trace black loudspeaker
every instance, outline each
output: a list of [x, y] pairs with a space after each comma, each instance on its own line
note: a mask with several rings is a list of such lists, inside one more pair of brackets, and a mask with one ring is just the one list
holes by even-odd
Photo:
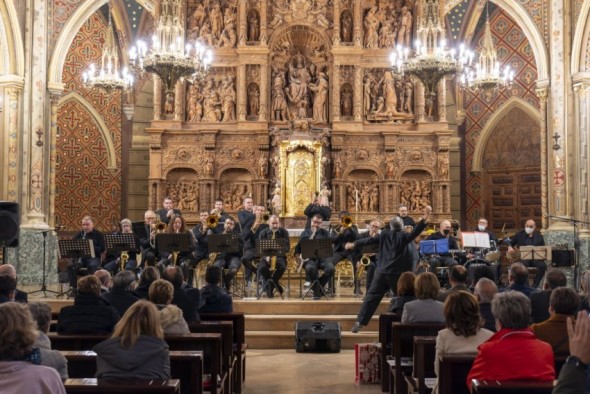
[[339, 322], [315, 322], [301, 321], [296, 323], [295, 348], [298, 353], [307, 351], [312, 352], [340, 352], [341, 346], [341, 327]]
[[19, 226], [20, 222], [19, 207], [18, 202], [0, 201], [0, 247], [18, 247], [19, 243]]
[[574, 266], [575, 260], [575, 250], [564, 250], [552, 249], [552, 260], [551, 265], [554, 267], [570, 267]]

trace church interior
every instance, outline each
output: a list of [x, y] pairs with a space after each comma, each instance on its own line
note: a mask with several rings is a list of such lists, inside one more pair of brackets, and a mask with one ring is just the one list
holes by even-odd
[[[590, 268], [590, 0], [0, 0], [0, 227], [1, 260], [16, 267], [19, 287], [59, 289], [66, 263], [60, 258], [59, 241], [80, 232], [82, 218], [92, 216], [95, 228], [104, 233], [119, 232], [122, 219], [143, 223], [145, 211], [163, 209], [163, 201], [170, 197], [189, 229], [202, 225], [201, 211], [210, 212], [221, 199], [224, 213], [237, 219], [247, 197], [280, 220], [280, 227], [288, 230], [293, 248], [307, 223], [306, 207], [315, 201], [330, 208], [330, 227], [341, 225], [341, 211], [362, 231], [375, 218], [387, 224], [403, 205], [418, 223], [426, 207], [432, 207], [430, 232], [438, 232], [441, 221], [450, 220], [455, 235], [476, 230], [481, 217], [487, 219], [487, 229], [500, 240], [511, 239], [532, 219], [548, 246], [571, 251], [572, 261], [560, 268], [577, 291], [582, 273]], [[301, 300], [299, 262], [290, 250], [285, 277], [294, 278], [286, 300], [234, 300], [234, 311], [245, 313], [254, 349], [292, 349], [292, 338], [292, 314], [343, 318], [343, 331], [349, 331], [362, 300], [341, 277], [354, 279], [355, 265], [337, 268], [339, 297], [326, 301]], [[354, 344], [378, 341], [378, 314], [386, 311], [389, 299], [384, 299], [365, 333], [343, 337], [343, 353], [354, 362]], [[342, 392], [378, 392], [378, 388], [352, 384]], [[260, 366], [244, 392], [256, 393], [255, 376], [266, 373]], [[72, 300], [50, 298], [54, 312]], [[511, 261], [505, 247], [497, 246], [504, 264]], [[287, 304], [285, 315], [277, 315], [273, 308]], [[266, 328], [261, 320], [270, 319], [274, 328]], [[322, 304], [336, 303], [336, 313]]]

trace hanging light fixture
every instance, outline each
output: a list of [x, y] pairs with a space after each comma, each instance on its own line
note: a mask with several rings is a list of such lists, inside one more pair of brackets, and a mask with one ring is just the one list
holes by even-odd
[[160, 7], [160, 12], [155, 33], [153, 37], [153, 43], [150, 49], [144, 41], [138, 41], [135, 47], [131, 48], [129, 54], [131, 67], [136, 71], [153, 73], [159, 76], [165, 84], [167, 92], [173, 91], [177, 81], [184, 77], [192, 82], [203, 78], [207, 75], [212, 59], [212, 51], [197, 41], [195, 48], [189, 44], [185, 45], [185, 35], [183, 5], [183, 0], [162, 0]]
[[489, 21], [489, 2], [486, 0], [486, 20], [484, 33], [483, 46], [479, 54], [479, 59], [475, 66], [475, 69], [467, 68], [461, 77], [460, 82], [467, 89], [474, 93], [483, 92], [488, 100], [490, 98], [494, 90], [509, 86], [512, 84], [514, 77], [514, 72], [508, 65], [502, 68], [497, 58], [497, 51], [493, 43]]
[[97, 70], [95, 64], [90, 64], [89, 69], [82, 74], [82, 80], [86, 87], [97, 88], [104, 90], [108, 94], [117, 89], [129, 89], [133, 84], [134, 78], [128, 71], [127, 67], [124, 67], [120, 73], [119, 68], [119, 59], [117, 46], [115, 44], [114, 33], [111, 14], [111, 8], [109, 5], [108, 20], [108, 26], [106, 34], [106, 41], [102, 51], [101, 62], [101, 68]]
[[390, 56], [390, 62], [394, 72], [401, 75], [408, 74], [420, 80], [424, 84], [426, 98], [433, 100], [436, 95], [438, 84], [443, 78], [462, 73], [465, 66], [469, 65], [473, 59], [473, 53], [462, 44], [456, 49], [447, 47], [447, 41], [445, 37], [445, 30], [440, 17], [440, 8], [438, 0], [425, 0], [422, 4], [422, 12], [417, 25], [417, 38], [413, 49], [399, 45]]

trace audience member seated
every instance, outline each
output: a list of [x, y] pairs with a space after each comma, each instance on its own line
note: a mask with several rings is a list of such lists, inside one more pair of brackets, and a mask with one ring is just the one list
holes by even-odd
[[403, 313], [404, 305], [408, 302], [416, 300], [414, 284], [416, 277], [414, 273], [410, 271], [402, 273], [397, 283], [397, 287], [396, 296], [391, 299], [390, 306], [390, 312], [400, 315]]
[[135, 282], [135, 274], [131, 271], [121, 271], [116, 274], [113, 280], [113, 284], [110, 292], [102, 295], [101, 297], [111, 304], [116, 309], [120, 316], [123, 316], [129, 307], [139, 300], [139, 298], [133, 294], [133, 289]]
[[164, 340], [158, 310], [153, 304], [145, 300], [140, 300], [131, 306], [117, 324], [111, 337], [95, 346], [93, 350], [97, 353], [97, 378], [150, 379], [170, 379], [170, 362], [168, 345]]
[[[454, 353], [476, 353], [479, 345], [484, 342], [492, 336], [493, 332], [481, 327], [483, 323], [476, 298], [467, 291], [453, 291], [447, 297], [444, 306], [444, 312], [446, 320], [446, 328], [438, 332], [436, 343], [435, 366], [435, 372], [438, 378], [439, 372], [439, 356]], [[438, 394], [438, 379], [431, 393]]]
[[174, 288], [172, 284], [166, 280], [160, 279], [156, 279], [151, 285], [149, 289], [149, 300], [156, 305], [159, 311], [161, 326], [165, 334], [181, 334], [190, 333], [189, 328], [183, 316], [182, 310], [177, 306], [171, 304], [173, 298]]
[[162, 278], [172, 283], [174, 289], [174, 293], [172, 301], [172, 304], [176, 305], [182, 310], [185, 320], [189, 323], [201, 321], [198, 313], [198, 308], [200, 304], [200, 294], [197, 288], [183, 288], [183, 284], [184, 280], [181, 268], [177, 266], [170, 266], [165, 269]]
[[575, 324], [572, 317], [567, 319], [567, 325], [569, 340], [569, 349], [571, 349], [571, 354], [567, 359], [560, 372], [558, 381], [551, 394], [587, 394], [590, 386], [590, 368], [587, 367], [590, 362], [590, 318], [587, 311], [579, 311], [577, 317]]
[[438, 301], [444, 302], [447, 296], [451, 293], [457, 291], [470, 291], [467, 285], [468, 277], [468, 271], [464, 266], [460, 265], [455, 265], [450, 268], [449, 273], [449, 279], [450, 289], [445, 291], [440, 291], [438, 297]]
[[73, 305], [62, 307], [58, 318], [57, 327], [58, 334], [102, 333], [111, 333], [120, 316], [115, 308], [110, 305], [107, 301], [100, 297], [100, 281], [94, 275], [89, 275], [78, 279], [78, 295], [75, 297]]
[[40, 355], [38, 349], [34, 348], [34, 344], [38, 337], [35, 323], [28, 308], [24, 305], [12, 302], [8, 302], [0, 305], [0, 338], [3, 338], [0, 342], [0, 392], [4, 394], [65, 394], [66, 392], [59, 374], [55, 369], [40, 365]]
[[588, 270], [583, 272], [580, 281], [580, 295], [581, 301], [580, 306], [580, 310], [590, 311], [590, 301], [589, 303], [590, 295], [590, 270]]
[[[547, 272], [545, 279], [543, 290], [533, 292], [530, 297], [531, 303], [532, 322], [535, 323], [543, 322], [549, 318], [549, 302], [552, 291], [553, 290], [559, 287], [563, 287], [567, 286], [567, 279], [564, 273], [560, 270], [556, 269], [552, 269]], [[563, 333], [566, 333], [565, 328]], [[565, 326], [565, 319], [564, 324]]]
[[472, 379], [489, 380], [523, 380], [552, 381], [555, 377], [553, 352], [550, 345], [536, 338], [532, 331], [528, 328], [530, 316], [530, 301], [528, 297], [519, 291], [507, 291], [495, 295], [492, 304], [492, 311], [496, 319], [497, 332], [490, 339], [479, 346], [479, 350], [467, 379], [467, 385], [470, 391]]
[[508, 271], [508, 276], [509, 286], [503, 290], [508, 292], [509, 290], [518, 291], [524, 294], [530, 299], [531, 294], [536, 290], [528, 285], [528, 269], [521, 263], [516, 262], [511, 265]]
[[550, 315], [549, 319], [541, 323], [533, 324], [531, 327], [532, 332], [541, 340], [550, 344], [553, 350], [555, 355], [565, 355], [569, 354], [567, 325], [567, 317], [574, 317], [579, 307], [580, 299], [574, 290], [564, 287], [560, 287], [553, 290], [550, 297], [549, 311]]
[[112, 286], [112, 279], [111, 275], [109, 271], [102, 269], [98, 269], [94, 274], [99, 280], [101, 283], [101, 295], [103, 295], [109, 292]]
[[155, 280], [160, 279], [160, 272], [156, 267], [152, 266], [147, 266], [142, 272], [140, 276], [138, 284], [133, 293], [138, 297], [142, 299], [149, 299], [149, 290], [150, 286]]
[[13, 302], [15, 297], [16, 283], [15, 279], [8, 275], [0, 275], [0, 303]]
[[[0, 266], [0, 275], [8, 275], [14, 279], [17, 284], [18, 280], [15, 268], [10, 264], [4, 264]], [[26, 292], [22, 291], [17, 288], [15, 291], [14, 301], [19, 302], [24, 302], [24, 303], [28, 302], [28, 295]]]
[[28, 304], [33, 320], [36, 322], [39, 333], [37, 338], [33, 346], [35, 348], [39, 348], [41, 357], [41, 365], [47, 366], [55, 369], [63, 380], [68, 378], [67, 360], [60, 351], [51, 349], [51, 342], [48, 336], [46, 335], [49, 331], [52, 315], [50, 306], [46, 303], [42, 302], [33, 302]]
[[494, 332], [496, 331], [496, 326], [495, 319], [492, 313], [491, 303], [498, 290], [496, 284], [491, 280], [487, 278], [481, 278], [477, 283], [474, 290], [474, 294], [478, 301], [480, 314], [484, 322], [484, 328]]
[[401, 321], [403, 323], [416, 323], [423, 322], [444, 323], [445, 319], [443, 311], [444, 304], [437, 299], [440, 287], [437, 277], [432, 272], [423, 272], [418, 275], [415, 280], [415, 288], [416, 300], [406, 303], [403, 310]]
[[221, 278], [221, 268], [214, 266], [209, 266], [206, 271], [205, 278], [207, 284], [201, 288], [200, 294], [203, 301], [203, 303], [199, 309], [199, 313], [214, 313], [216, 312], [229, 313], [233, 312], [232, 299], [225, 289], [219, 286]]

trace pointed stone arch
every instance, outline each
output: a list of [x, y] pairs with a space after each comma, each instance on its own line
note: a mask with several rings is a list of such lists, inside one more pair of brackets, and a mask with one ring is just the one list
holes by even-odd
[[590, 71], [590, 70], [584, 70], [584, 65], [585, 57], [587, 56], [586, 49], [590, 40], [590, 1], [585, 1], [582, 6], [577, 21], [572, 44], [571, 73], [574, 74], [584, 71]]
[[24, 76], [24, 52], [17, 13], [12, 1], [2, 1], [0, 5], [0, 47], [4, 49], [0, 54], [0, 75], [15, 75]]

